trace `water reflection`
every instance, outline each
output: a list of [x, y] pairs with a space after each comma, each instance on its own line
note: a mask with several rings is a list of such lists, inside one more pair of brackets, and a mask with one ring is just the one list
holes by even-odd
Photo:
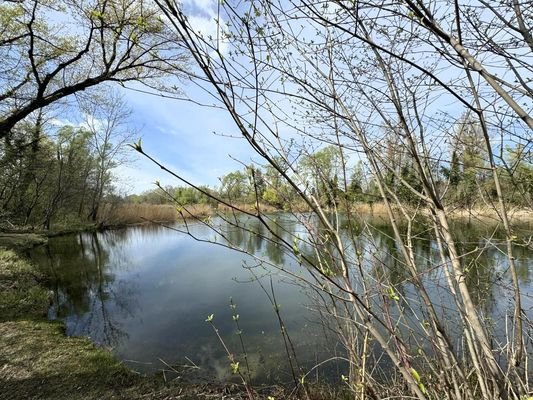
[[[290, 376], [279, 326], [271, 305], [245, 265], [268, 286], [270, 277], [274, 275], [274, 287], [288, 331], [296, 346], [299, 360], [305, 370], [331, 355], [343, 353], [327, 325], [330, 321], [311, 310], [326, 302], [295, 283], [274, 274], [269, 264], [281, 266], [286, 270], [312, 278], [303, 259], [318, 263], [329, 272], [333, 280], [339, 273], [336, 252], [324, 231], [319, 243], [309, 235], [309, 228], [322, 232], [315, 219], [303, 215], [299, 220], [287, 215], [271, 215], [268, 228], [247, 216], [238, 216], [238, 223], [246, 223], [247, 232], [221, 219], [214, 219], [213, 226], [222, 231], [229, 242], [257, 257], [199, 241], [181, 233], [156, 225], [149, 225], [105, 232], [70, 235], [51, 239], [47, 246], [33, 250], [31, 256], [51, 279], [50, 284], [56, 297], [49, 317], [66, 320], [67, 334], [89, 336], [93, 341], [111, 348], [120, 359], [135, 361], [131, 366], [144, 372], [152, 372], [164, 366], [159, 359], [175, 364], [188, 363], [187, 357], [202, 368], [196, 378], [227, 379], [230, 374], [226, 355], [204, 318], [214, 313], [217, 326], [230, 348], [238, 355], [240, 347], [228, 303], [231, 296], [236, 302], [249, 360], [255, 381], [289, 381]], [[390, 226], [378, 222], [355, 225], [342, 220], [344, 246], [355, 254], [348, 261], [357, 277], [357, 268], [363, 268], [371, 289], [382, 294], [384, 283], [396, 291], [401, 299], [396, 306], [378, 296], [373, 300], [394, 317], [401, 315], [414, 326], [421, 313], [419, 294], [411, 283]], [[479, 232], [479, 226], [461, 226], [457, 234], [464, 263], [468, 268], [467, 281], [480, 312], [488, 317], [505, 315], [509, 293], [505, 256], [494, 232]], [[416, 264], [437, 310], [448, 323], [451, 336], [461, 326], [443, 271], [436, 243], [429, 232], [420, 228], [413, 243]], [[515, 253], [519, 277], [525, 294], [524, 311], [530, 314], [532, 305], [528, 294], [533, 293], [531, 279], [532, 251], [518, 246]], [[189, 224], [188, 229], [197, 239], [222, 241], [209, 227], [201, 224]], [[339, 377], [345, 367], [328, 363], [320, 372]], [[425, 347], [431, 344], [419, 341], [416, 329], [404, 332], [414, 346]], [[300, 254], [296, 254], [282, 245], [296, 240]], [[267, 263], [261, 263], [257, 258], [263, 258]]]
[[94, 342], [111, 348], [127, 337], [127, 333], [121, 326], [120, 319], [134, 314], [137, 295], [134, 282], [117, 279], [117, 272], [128, 268], [122, 250], [123, 233], [116, 231], [103, 235], [94, 233], [64, 236], [50, 241], [47, 246], [36, 249], [31, 256], [38, 261], [47, 276], [51, 277], [50, 284], [55, 297], [48, 315], [52, 318], [66, 319], [67, 334], [89, 336]]
[[[187, 356], [202, 368], [200, 375], [225, 379], [229, 374], [227, 359], [209, 326], [204, 321], [207, 315], [215, 313], [217, 326], [230, 347], [239, 350], [229, 306], [230, 296], [237, 303], [248, 354], [258, 380], [277, 379], [284, 382], [289, 374], [284, 364], [283, 347], [276, 318], [268, 301], [255, 282], [249, 283], [251, 275], [242, 265], [257, 265], [256, 260], [225, 248], [196, 241], [182, 234], [157, 226], [143, 226], [128, 229], [89, 234], [70, 235], [51, 239], [48, 245], [33, 251], [30, 256], [51, 278], [50, 285], [56, 295], [49, 317], [65, 319], [68, 334], [88, 336], [94, 341], [109, 347], [122, 359], [134, 361], [133, 367], [146, 372], [154, 371], [164, 366], [159, 359], [169, 363], [184, 364]], [[314, 359], [316, 354], [322, 351], [319, 342], [308, 331], [308, 319], [313, 317], [300, 309], [307, 299], [294, 284], [275, 280], [275, 290], [283, 306], [283, 314], [287, 321], [287, 327], [298, 343], [299, 350]], [[227, 231], [232, 241], [250, 251], [267, 254], [276, 262], [283, 262], [284, 257], [276, 241], [261, 240], [259, 236], [233, 229]], [[197, 224], [189, 227], [194, 235], [205, 238], [214, 237], [207, 227]], [[260, 276], [268, 276], [271, 271], [261, 266], [255, 268]], [[253, 228], [265, 233], [259, 225]]]

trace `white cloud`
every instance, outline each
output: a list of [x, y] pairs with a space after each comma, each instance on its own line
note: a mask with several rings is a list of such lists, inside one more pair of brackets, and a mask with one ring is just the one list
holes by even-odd
[[[162, 186], [180, 186], [179, 180], [164, 172], [148, 160], [142, 159], [130, 164], [123, 164], [112, 170], [116, 180], [114, 184], [120, 195], [121, 194], [139, 193], [156, 188], [155, 183], [158, 180]], [[174, 169], [175, 167], [167, 164], [167, 168]]]
[[61, 128], [61, 127], [69, 125], [72, 125], [70, 121], [56, 118], [52, 118], [48, 120], [48, 123], [53, 126]]
[[217, 2], [213, 0], [185, 0], [183, 3], [184, 5], [199, 11], [213, 18], [216, 16], [217, 8]]
[[[223, 55], [227, 54], [228, 48], [228, 44], [227, 39], [223, 39], [221, 32], [228, 29], [227, 28], [223, 17], [218, 15], [217, 2], [212, 0], [186, 0], [184, 4], [188, 14], [188, 21], [192, 27], [193, 31], [214, 47], [217, 47]], [[217, 44], [217, 38], [218, 40], [218, 47]]]

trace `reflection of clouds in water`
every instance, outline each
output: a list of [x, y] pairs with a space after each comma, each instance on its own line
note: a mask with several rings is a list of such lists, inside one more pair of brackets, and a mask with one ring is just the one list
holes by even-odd
[[[233, 296], [241, 316], [249, 359], [255, 377], [283, 376], [287, 370], [284, 347], [272, 306], [247, 269], [241, 267], [244, 261], [249, 267], [261, 264], [242, 253], [195, 241], [182, 234], [154, 224], [101, 233], [73, 235], [51, 239], [47, 247], [34, 250], [32, 256], [51, 278], [56, 297], [54, 305], [60, 317], [66, 318], [68, 333], [91, 336], [94, 341], [115, 347], [120, 357], [157, 365], [157, 358], [180, 360], [186, 355], [216, 378], [225, 379], [231, 376], [228, 360], [210, 327], [203, 319], [213, 312], [222, 335], [236, 354], [240, 348], [235, 335], [228, 304], [229, 297]], [[341, 237], [347, 248], [360, 250], [362, 269], [375, 296], [371, 299], [376, 310], [383, 309], [385, 292], [390, 286], [401, 299], [390, 305], [390, 315], [412, 325], [423, 321], [421, 299], [409, 279], [389, 226], [374, 222], [368, 229], [364, 224], [343, 232]], [[296, 219], [280, 214], [269, 217], [272, 231], [246, 216], [229, 216], [231, 224], [214, 217], [212, 222], [223, 231], [234, 246], [250, 251], [274, 265], [281, 265], [287, 270], [309, 277], [308, 264], [300, 264], [290, 248], [283, 249], [283, 239], [291, 246], [295, 237], [301, 253], [312, 259], [311, 235], [324, 234], [314, 218], [303, 214]], [[495, 244], [481, 241], [469, 242], [470, 237], [484, 237], [472, 227], [461, 227], [457, 235], [464, 264], [470, 266], [466, 279], [480, 312], [489, 317], [505, 316], [509, 309], [511, 296], [505, 256]], [[324, 326], [316, 321], [316, 313], [302, 307], [306, 303], [316, 310], [322, 303], [301, 285], [287, 277], [273, 280], [282, 314], [303, 364], [307, 366], [327, 357], [323, 344]], [[416, 263], [438, 313], [442, 315], [454, 341], [460, 325], [435, 242], [429, 233], [420, 231], [413, 242]], [[516, 248], [519, 278], [524, 292], [524, 311], [530, 316], [533, 309], [531, 280], [532, 254], [531, 250]], [[189, 227], [194, 235], [209, 240], [215, 236], [208, 226], [192, 222]], [[334, 248], [325, 240], [320, 250], [328, 253], [333, 279], [338, 279]], [[348, 251], [348, 263], [352, 269], [351, 276], [358, 288], [358, 255]], [[416, 343], [418, 331], [400, 328], [401, 333], [412, 343]], [[264, 276], [266, 284], [273, 269], [263, 265], [253, 270]], [[495, 326], [495, 338], [504, 333], [504, 325]], [[248, 232], [235, 228], [234, 223], [247, 224]], [[328, 354], [343, 352], [333, 345]], [[135, 368], [144, 369], [140, 363]]]

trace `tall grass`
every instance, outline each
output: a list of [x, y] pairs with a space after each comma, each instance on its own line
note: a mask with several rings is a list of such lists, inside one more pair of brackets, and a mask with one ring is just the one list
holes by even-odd
[[[99, 215], [99, 221], [109, 225], [132, 224], [147, 222], [171, 222], [181, 220], [185, 218], [201, 218], [213, 215], [217, 212], [223, 213], [233, 211], [230, 207], [220, 204], [216, 209], [209, 204], [195, 204], [178, 207], [168, 204], [163, 205], [144, 203], [138, 204], [127, 203], [115, 205], [106, 204]], [[466, 219], [472, 218], [488, 220], [497, 218], [496, 211], [488, 207], [477, 207], [469, 211], [460, 209], [451, 212], [451, 218]], [[386, 209], [384, 203], [378, 202], [372, 204], [364, 203], [354, 203], [350, 210], [360, 215], [386, 216]], [[510, 217], [516, 222], [533, 221], [533, 213], [527, 209], [510, 210]], [[249, 212], [256, 211], [256, 204], [234, 204], [237, 209]], [[272, 213], [280, 210], [266, 204], [259, 204], [262, 213]], [[296, 205], [291, 211], [310, 211], [302, 206], [300, 210]]]
[[171, 205], [138, 204], [137, 204], [122, 204], [112, 207], [105, 207], [104, 212], [100, 216], [100, 220], [110, 224], [131, 224], [152, 221], [163, 222], [176, 220], [178, 216], [176, 208]]
[[[169, 204], [162, 205], [145, 203], [138, 204], [130, 203], [112, 205], [111, 203], [104, 206], [99, 216], [99, 221], [111, 225], [134, 224], [146, 222], [170, 222], [193, 218], [202, 218], [213, 215], [217, 212], [225, 213], [234, 210], [227, 206], [221, 204], [216, 208], [206, 204], [194, 204], [182, 206], [177, 206]], [[241, 210], [253, 212], [257, 209], [255, 204], [237, 204], [236, 207]], [[270, 213], [278, 211], [275, 207], [264, 204], [260, 204], [260, 210], [264, 213]]]

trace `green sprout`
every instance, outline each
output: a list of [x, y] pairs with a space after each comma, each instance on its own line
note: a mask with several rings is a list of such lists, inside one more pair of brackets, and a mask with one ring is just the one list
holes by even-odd
[[229, 365], [231, 366], [232, 374], [237, 374], [239, 371], [239, 362], [233, 362]]
[[396, 293], [392, 287], [389, 287], [388, 291], [388, 295], [390, 299], [396, 301], [396, 302], [400, 300], [400, 298]]

